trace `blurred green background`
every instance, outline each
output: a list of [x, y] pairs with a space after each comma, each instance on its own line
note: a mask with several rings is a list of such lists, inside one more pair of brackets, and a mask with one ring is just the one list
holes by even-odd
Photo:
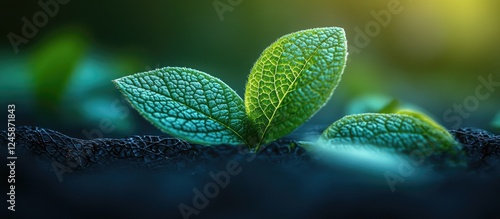
[[[48, 8], [36, 1], [6, 1], [1, 8], [3, 38], [0, 42], [0, 104], [6, 108], [7, 104], [16, 103], [17, 125], [32, 125], [55, 129], [77, 137], [110, 137], [137, 134], [158, 134], [157, 130], [143, 119], [127, 104], [111, 82], [115, 78], [164, 66], [184, 66], [200, 70], [220, 78], [243, 96], [247, 76], [253, 64], [263, 50], [280, 36], [303, 29], [327, 26], [339, 26], [346, 30], [350, 53], [342, 81], [328, 104], [307, 123], [311, 125], [326, 125], [349, 113], [377, 111], [391, 101], [427, 112], [447, 128], [462, 126], [475, 126], [491, 130], [499, 127], [498, 122], [492, 122], [499, 109], [500, 85], [490, 90], [482, 88], [481, 94], [488, 94], [487, 98], [477, 99], [476, 88], [482, 84], [478, 77], [500, 82], [500, 2], [493, 0], [444, 0], [440, 1], [380, 0], [341, 1], [325, 0], [297, 1], [232, 0], [164, 1], [95, 1], [41, 0]], [[460, 113], [453, 107], [468, 105], [465, 112]], [[26, 20], [36, 28], [34, 32], [26, 26]]]

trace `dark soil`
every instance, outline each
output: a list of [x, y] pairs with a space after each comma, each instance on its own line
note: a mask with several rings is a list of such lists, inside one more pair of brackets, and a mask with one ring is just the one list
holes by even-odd
[[[270, 144], [256, 154], [248, 152], [246, 148], [222, 145], [209, 147], [192, 144], [174, 138], [155, 136], [134, 136], [118, 139], [101, 139], [85, 140], [72, 138], [55, 131], [36, 127], [18, 127], [16, 131], [16, 215], [22, 217], [53, 218], [183, 218], [178, 205], [191, 206], [194, 213], [191, 218], [316, 218], [322, 216], [375, 217], [422, 218], [462, 218], [495, 216], [500, 193], [498, 163], [500, 159], [500, 136], [480, 129], [464, 128], [450, 131], [463, 146], [467, 167], [455, 167], [435, 169], [428, 167], [417, 168], [416, 174], [398, 175], [393, 192], [383, 170], [367, 172], [332, 163], [326, 164], [321, 156], [307, 152], [292, 139], [284, 139]], [[210, 176], [227, 172], [230, 162], [237, 163], [238, 174], [230, 175], [228, 184], [223, 189], [220, 183], [214, 198], [198, 199], [196, 190], [203, 193], [207, 186], [218, 182]], [[6, 131], [1, 131], [0, 142], [2, 146], [7, 145]], [[0, 155], [7, 157], [7, 147], [2, 147]], [[8, 171], [3, 164], [2, 176], [8, 176]], [[205, 206], [198, 208], [192, 200]]]

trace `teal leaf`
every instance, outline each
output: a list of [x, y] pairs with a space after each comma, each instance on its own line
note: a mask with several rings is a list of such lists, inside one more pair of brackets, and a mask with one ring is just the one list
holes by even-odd
[[245, 99], [246, 113], [256, 129], [260, 145], [264, 144], [281, 137], [291, 132], [310, 118], [328, 101], [339, 82], [344, 69], [347, 55], [347, 44], [344, 29], [336, 27], [329, 27], [304, 30], [283, 36], [263, 51], [252, 69], [246, 86]]
[[243, 101], [231, 88], [220, 80], [198, 70], [176, 67], [168, 67], [159, 69], [124, 77], [114, 80], [114, 82], [134, 108], [138, 110], [140, 114], [161, 130], [172, 135], [194, 143], [207, 144], [239, 144], [246, 143], [245, 137], [247, 121]]
[[319, 140], [320, 143], [326, 143], [330, 145], [343, 144], [371, 145], [388, 150], [406, 154], [410, 154], [414, 151], [419, 150], [436, 153], [446, 152], [451, 154], [455, 153], [455, 147], [457, 144], [452, 136], [442, 127], [426, 116], [414, 112], [407, 111], [403, 112], [390, 114], [373, 113], [359, 114], [346, 116], [334, 123], [324, 131]]

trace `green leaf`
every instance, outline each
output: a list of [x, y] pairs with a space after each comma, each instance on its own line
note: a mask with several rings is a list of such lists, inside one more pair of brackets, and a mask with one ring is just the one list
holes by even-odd
[[324, 131], [319, 140], [322, 143], [328, 143], [329, 145], [344, 144], [371, 145], [406, 154], [410, 154], [414, 151], [419, 150], [423, 150], [440, 153], [445, 152], [455, 155], [454, 146], [457, 144], [452, 136], [442, 127], [424, 115], [408, 111], [398, 113], [390, 114], [371, 113], [359, 114], [346, 116], [334, 123]]
[[245, 99], [246, 113], [256, 128], [260, 144], [264, 144], [281, 137], [291, 132], [310, 118], [328, 101], [339, 82], [344, 69], [347, 55], [347, 44], [344, 29], [336, 27], [327, 27], [301, 31], [284, 36], [265, 49], [255, 64], [251, 71], [246, 88]]
[[500, 111], [499, 111], [492, 120], [491, 122], [491, 126], [498, 131], [500, 131]]
[[220, 80], [200, 71], [186, 68], [174, 67], [167, 67], [120, 78], [113, 81], [139, 113], [164, 132], [191, 142], [205, 144], [239, 144], [246, 143], [245, 137], [247, 121], [243, 101], [232, 89]]
[[40, 45], [33, 52], [31, 56], [31, 65], [38, 112], [42, 111], [43, 113], [59, 112], [60, 105], [60, 101], [74, 72], [81, 60], [84, 56], [88, 46], [88, 42], [86, 41], [82, 31], [76, 28], [63, 28], [54, 32], [51, 37], [43, 40]]
[[395, 112], [399, 109], [401, 104], [399, 100], [395, 98], [394, 98], [382, 108], [377, 112], [380, 113], [391, 113]]

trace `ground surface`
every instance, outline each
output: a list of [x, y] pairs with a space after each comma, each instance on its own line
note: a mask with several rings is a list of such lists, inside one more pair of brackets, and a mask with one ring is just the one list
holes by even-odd
[[[170, 138], [154, 136], [136, 136], [120, 139], [106, 139], [84, 140], [71, 138], [56, 131], [34, 127], [22, 127], [17, 130], [16, 191], [16, 216], [35, 216], [42, 218], [94, 218], [98, 216], [105, 218], [183, 218], [179, 206], [194, 213], [191, 218], [312, 218], [327, 215], [364, 216], [368, 217], [435, 218], [475, 218], [498, 215], [496, 206], [500, 198], [500, 172], [496, 169], [500, 154], [500, 137], [482, 130], [468, 128], [451, 131], [463, 145], [467, 167], [434, 168], [429, 164], [418, 167], [410, 174], [398, 174], [398, 166], [391, 170], [396, 176], [391, 187], [385, 174], [388, 170], [373, 168], [368, 171], [337, 162], [326, 161], [321, 155], [309, 153], [291, 140], [283, 140], [271, 144], [257, 155], [246, 153], [246, 148], [227, 146], [205, 147]], [[0, 132], [1, 155], [7, 158], [6, 131]], [[2, 176], [8, 176], [7, 168], [2, 168]]]

